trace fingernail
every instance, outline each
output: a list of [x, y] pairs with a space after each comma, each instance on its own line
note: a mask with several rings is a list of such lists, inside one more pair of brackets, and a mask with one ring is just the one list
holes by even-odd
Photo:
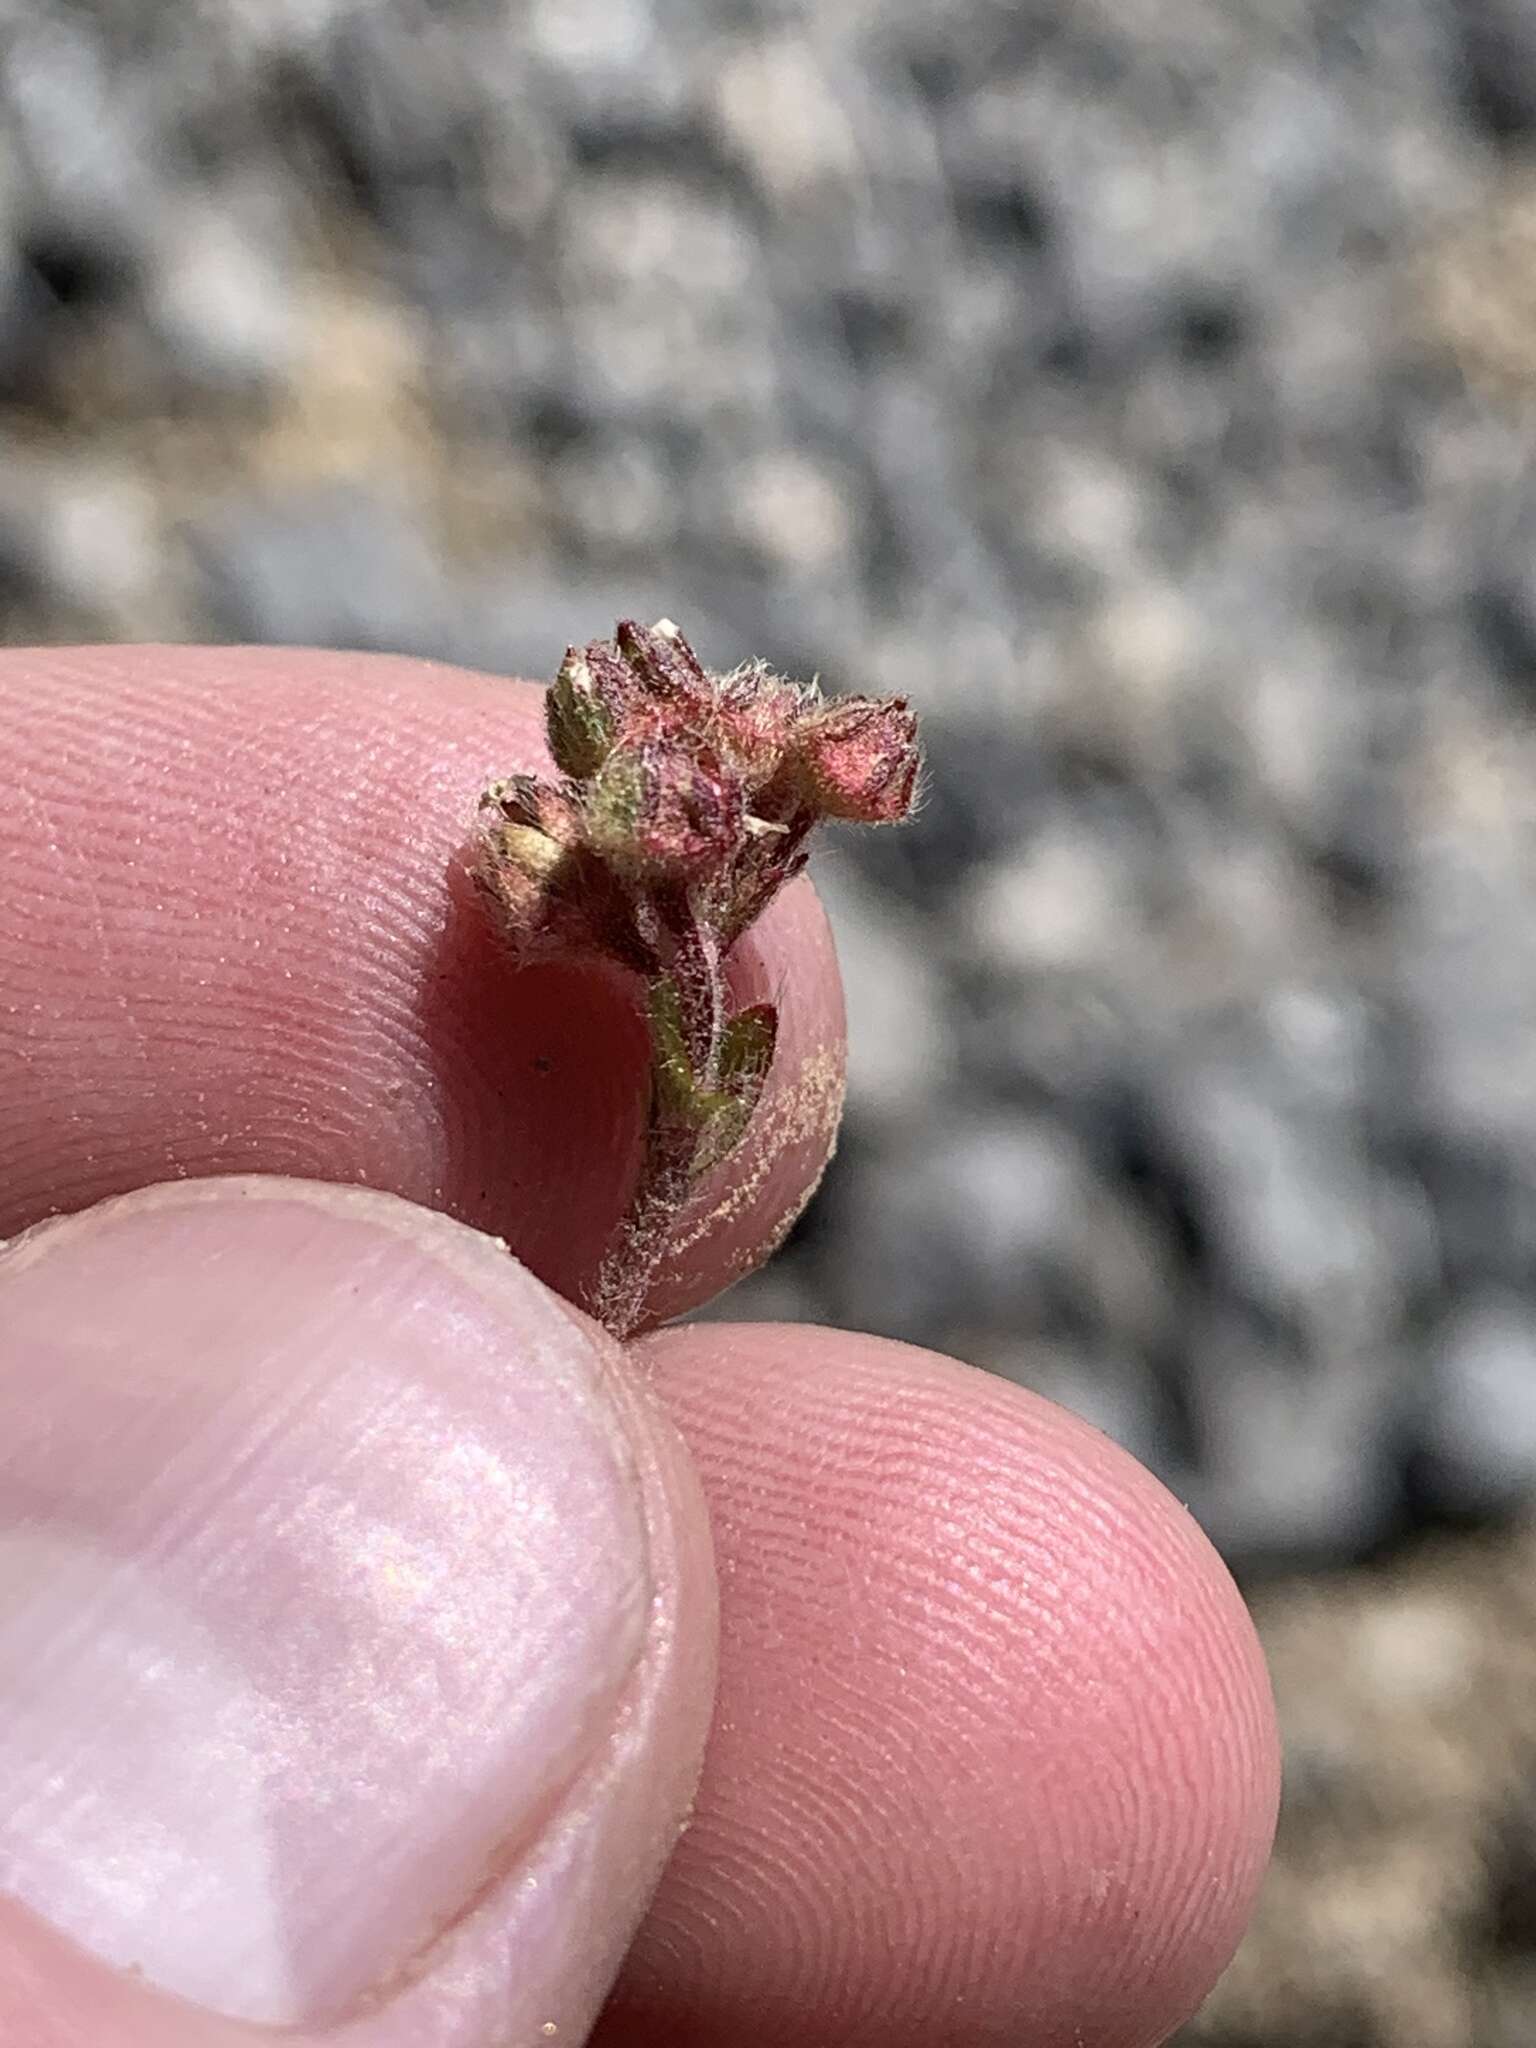
[[652, 1587], [641, 1492], [593, 1338], [550, 1294], [482, 1240], [388, 1200], [274, 1183], [221, 1184], [140, 1196], [38, 1232], [0, 1256], [0, 1886], [105, 1960], [219, 2013], [281, 2025], [338, 2017], [402, 1972], [522, 1853], [607, 1737], [645, 1640]]

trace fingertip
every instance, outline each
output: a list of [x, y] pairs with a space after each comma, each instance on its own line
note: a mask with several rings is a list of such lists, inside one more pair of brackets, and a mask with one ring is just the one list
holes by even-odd
[[713, 1512], [722, 1589], [722, 1690], [695, 1824], [673, 1863], [621, 1986], [612, 2039], [722, 2045], [763, 2012], [776, 2015], [763, 2044], [817, 2037], [880, 2048], [956, 2048], [1023, 2037], [1039, 2048], [1146, 2048], [1191, 2012], [1230, 1956], [1247, 1918], [1272, 1837], [1277, 1777], [1273, 1708], [1255, 1635], [1232, 1581], [1190, 1518], [1146, 1472], [1087, 1425], [1016, 1388], [913, 1348], [819, 1330], [717, 1326], [661, 1332], [643, 1347], [703, 1473]]
[[375, 1192], [281, 1180], [228, 1178], [154, 1187], [29, 1233], [0, 1255], [0, 1863], [0, 2041], [116, 2048], [334, 2038], [337, 2026], [361, 2048], [468, 2048], [502, 2032], [585, 2034], [689, 1805], [713, 1691], [715, 1599], [709, 1534], [695, 1476], [673, 1428], [612, 1340], [474, 1232]]
[[[270, 1173], [373, 1185], [502, 1236], [529, 1267], [569, 1299], [582, 1298], [620, 1218], [638, 1163], [648, 1058], [633, 985], [574, 963], [515, 970], [464, 883], [478, 794], [498, 774], [548, 771], [538, 687], [405, 658], [290, 649], [127, 647], [0, 652], [0, 774], [22, 797], [0, 819], [0, 846], [17, 915], [3, 947], [7, 1004], [0, 1016], [0, 1233], [153, 1181], [217, 1174]], [[807, 1199], [831, 1146], [842, 1080], [841, 1002], [829, 932], [809, 883], [795, 883], [740, 946], [733, 978], [744, 999], [778, 1003], [782, 1038], [754, 1134], [700, 1194], [659, 1283], [655, 1314], [673, 1315], [715, 1293], [771, 1250]]]

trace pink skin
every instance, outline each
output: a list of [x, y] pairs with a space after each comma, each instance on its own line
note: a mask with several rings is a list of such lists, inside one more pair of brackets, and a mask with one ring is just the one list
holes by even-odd
[[[616, 1346], [485, 1237], [384, 1194], [267, 1176], [163, 1184], [26, 1234], [0, 1262], [0, 1864], [12, 1901], [0, 1915], [0, 2040], [209, 2044], [265, 2036], [213, 2012], [364, 2048], [466, 2048], [587, 2031], [691, 1799], [714, 1686], [715, 1600], [706, 1516], [682, 1444]], [[50, 1948], [42, 1917], [103, 1960]]]
[[[702, 1475], [720, 1570], [720, 1692], [697, 1810], [631, 1949], [598, 2040], [679, 2048], [968, 2048], [1023, 2039], [1040, 2048], [1133, 2048], [1159, 2040], [1198, 2000], [1230, 1954], [1250, 1910], [1272, 1830], [1278, 1766], [1268, 1689], [1250, 1626], [1221, 1564], [1164, 1490], [1095, 1432], [1017, 1390], [931, 1355], [839, 1333], [720, 1325], [661, 1332], [636, 1347]], [[287, 651], [126, 649], [0, 653], [0, 873], [0, 1235], [153, 1181], [214, 1174], [286, 1174], [386, 1189], [505, 1237], [537, 1274], [569, 1293], [591, 1273], [635, 1165], [643, 1047], [619, 985], [570, 968], [513, 974], [486, 935], [456, 864], [484, 781], [544, 764], [532, 690], [423, 663]], [[841, 1053], [841, 1000], [826, 929], [809, 888], [797, 884], [743, 949], [739, 983], [788, 1007], [776, 1089], [800, 1087], [812, 1061], [827, 1102], [802, 1100], [785, 1157], [733, 1163], [752, 1187], [665, 1275], [657, 1307], [669, 1314], [718, 1290], [771, 1239], [820, 1167]], [[0, 2038], [41, 2048], [231, 2048], [270, 2036], [148, 1994], [13, 1905], [0, 1905]], [[614, 1383], [642, 1461], [659, 1588], [685, 1635], [709, 1636], [705, 1524], [688, 1475], [644, 1395]], [[418, 1968], [413, 2048], [495, 2040], [453, 2013], [470, 1940], [485, 2014], [529, 1966], [512, 1901], [493, 1890]], [[653, 1646], [642, 1766], [628, 1797], [637, 1868], [673, 1827], [692, 1767], [699, 1665], [671, 1639]], [[373, 2024], [290, 2039], [393, 2040]], [[595, 1950], [630, 1938], [596, 1918]]]
[[698, 1326], [657, 1333], [640, 1346], [695, 1456], [711, 1503], [725, 1611], [721, 1682], [698, 1819], [678, 1849], [599, 2039], [605, 2048], [837, 2042], [839, 2048], [931, 2048], [934, 2043], [1126, 2048], [1160, 2039], [1200, 2001], [1240, 1930], [1267, 1858], [1274, 1791], [1274, 1738], [1266, 1676], [1241, 1600], [1195, 1525], [1156, 1481], [1083, 1422], [1021, 1390], [923, 1350], [814, 1328]]

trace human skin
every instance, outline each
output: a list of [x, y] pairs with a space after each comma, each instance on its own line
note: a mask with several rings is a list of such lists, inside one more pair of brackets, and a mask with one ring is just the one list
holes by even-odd
[[[632, 1449], [666, 1633], [645, 1646], [634, 1745], [592, 1807], [595, 1838], [615, 1840], [611, 1881], [584, 1899], [593, 1961], [570, 2010], [588, 2013], [613, 1960], [626, 1957], [595, 2039], [607, 2048], [982, 2048], [1133, 2048], [1162, 2039], [1201, 1998], [1241, 1935], [1268, 1851], [1276, 1796], [1276, 1744], [1263, 1661], [1232, 1582], [1185, 1512], [1139, 1466], [1085, 1425], [1024, 1392], [930, 1353], [833, 1331], [720, 1323], [659, 1330], [620, 1357], [597, 1332], [574, 1337]], [[295, 1176], [303, 1190], [252, 1193], [243, 1215], [325, 1214], [340, 1263], [353, 1225], [436, 1259], [448, 1217], [503, 1238], [559, 1295], [577, 1294], [622, 1208], [643, 1110], [644, 1047], [620, 986], [567, 968], [512, 973], [465, 894], [460, 855], [477, 793], [490, 776], [537, 764], [537, 692], [430, 664], [308, 651], [134, 648], [0, 652], [0, 893], [0, 1237], [156, 1183], [211, 1176]], [[0, 1903], [0, 2041], [35, 2048], [235, 2048], [265, 2031], [161, 1997], [15, 1905]], [[493, 1884], [467, 1921], [412, 1963], [413, 2048], [509, 2041], [486, 2020], [539, 1965], [513, 1900]], [[826, 930], [808, 884], [795, 884], [744, 947], [741, 983], [779, 995], [792, 1075], [839, 1051], [842, 1007]], [[759, 1253], [815, 1173], [826, 1128], [804, 1114], [784, 1155], [733, 1163], [752, 1189], [665, 1279], [667, 1313], [709, 1296]], [[112, 1233], [183, 1233], [243, 1229], [232, 1178], [61, 1227], [47, 1259], [112, 1260]], [[475, 1249], [473, 1287], [511, 1334], [577, 1325], [529, 1279], [503, 1285]], [[715, 1625], [711, 1540], [718, 1580], [719, 1686], [695, 1807], [636, 1930], [643, 1893], [690, 1797]], [[288, 2039], [392, 2043], [389, 2002], [339, 2025], [304, 2025]], [[4, 1348], [6, 1261], [0, 1260], [0, 1389], [25, 1397], [32, 1354]], [[361, 1183], [402, 1200], [379, 1208], [313, 1187]], [[0, 1525], [17, 1512], [0, 1452]]]

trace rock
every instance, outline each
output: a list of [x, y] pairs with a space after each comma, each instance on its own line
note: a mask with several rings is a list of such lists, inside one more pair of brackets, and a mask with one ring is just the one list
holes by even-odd
[[1153, 1353], [1165, 1335], [1172, 1304], [1166, 1263], [1170, 1250], [1153, 1223], [1098, 1178], [1091, 1157], [1066, 1128], [1016, 1111], [983, 1120], [960, 1108], [875, 1139], [860, 1130], [861, 1143], [828, 1192], [831, 1245], [818, 1248], [816, 1279], [838, 1322], [950, 1345], [966, 1356], [1033, 1339], [1088, 1332], [1132, 1355]]
[[1397, 1355], [1383, 1351], [1318, 1345], [1302, 1357], [1267, 1325], [1236, 1314], [1217, 1313], [1200, 1321], [1185, 1352], [1184, 1398], [1193, 1454], [1186, 1468], [1170, 1472], [1170, 1481], [1220, 1549], [1255, 1569], [1304, 1568], [1365, 1555], [1397, 1529], [1404, 1505], [1397, 1447], [1409, 1410]]
[[1435, 1507], [1464, 1516], [1505, 1509], [1536, 1494], [1536, 1309], [1529, 1299], [1511, 1291], [1486, 1291], [1459, 1302], [1430, 1342], [1418, 1479]]
[[844, 986], [848, 1018], [848, 1112], [865, 1127], [921, 1112], [951, 1066], [947, 992], [919, 923], [861, 883], [850, 861], [830, 852], [818, 858], [812, 874], [832, 924]]
[[1536, 30], [1528, 10], [1516, 0], [1458, 0], [1451, 12], [1452, 24], [1460, 31], [1461, 87], [1468, 114], [1495, 143], [1506, 148], [1527, 143], [1536, 132]]
[[406, 511], [348, 489], [228, 506], [193, 537], [206, 581], [207, 601], [223, 637], [283, 644], [332, 645], [426, 653], [441, 641], [448, 602], [424, 538]]

